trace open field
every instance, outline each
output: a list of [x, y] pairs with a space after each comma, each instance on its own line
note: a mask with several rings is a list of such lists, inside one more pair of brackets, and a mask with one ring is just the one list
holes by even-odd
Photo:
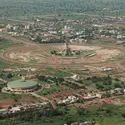
[[62, 70], [55, 70], [53, 68], [49, 68], [45, 69], [43, 71], [43, 69], [39, 72], [45, 75], [48, 75], [58, 77], [68, 77], [72, 76], [71, 72], [69, 72]]
[[[1, 54], [4, 50], [4, 49], [8, 49], [6, 48], [13, 46], [18, 46], [18, 43], [14, 43], [13, 41], [9, 40], [2, 40], [4, 41], [0, 41], [0, 56]], [[6, 62], [4, 62], [6, 61], [1, 58], [0, 59], [0, 68], [2, 68], [12, 66], [12, 65]]]
[[23, 104], [33, 103], [42, 102], [42, 99], [40, 99], [34, 96], [26, 94], [22, 94], [22, 95], [15, 94], [1, 93], [0, 96], [0, 107], [7, 107], [15, 105], [13, 104], [18, 104], [16, 105], [20, 104], [25, 105]]
[[11, 46], [15, 45], [15, 43], [12, 43], [14, 42], [7, 40], [3, 40], [5, 41], [0, 42], [0, 48], [1, 52], [2, 50]]
[[[125, 68], [124, 61], [124, 47], [115, 45], [115, 41], [111, 40], [112, 41], [109, 45], [109, 41], [105, 40], [99, 41], [93, 41], [89, 44], [71, 45], [69, 45], [72, 50], [84, 50], [82, 51], [88, 54], [82, 54], [76, 58], [72, 58], [68, 57], [64, 58], [60, 56], [51, 55], [50, 51], [55, 50], [59, 52], [61, 51], [65, 48], [65, 44], [40, 44], [34, 43], [29, 40], [25, 39], [17, 39], [13, 37], [6, 35], [4, 36], [6, 37], [12, 41], [14, 41], [14, 43], [11, 42], [4, 46], [4, 43], [1, 47], [0, 62], [1, 63], [0, 68], [4, 68], [6, 72], [7, 71], [14, 71], [18, 72], [25, 73], [29, 71], [24, 70], [29, 68], [34, 70], [31, 72], [37, 72], [35, 71], [45, 74], [55, 76], [71, 76], [70, 72], [59, 71], [53, 70], [47, 70], [48, 67], [52, 67], [54, 69], [73, 69], [82, 70], [87, 69], [94, 73], [93, 75], [102, 74], [102, 68], [100, 67], [110, 67], [114, 69], [115, 69], [115, 71], [113, 75], [122, 74], [124, 73], [124, 66]], [[18, 71], [17, 70], [17, 68], [15, 69], [16, 66], [18, 66]], [[20, 71], [19, 69], [20, 66]]]
[[[64, 49], [64, 45], [57, 45], [53, 46], [49, 45], [30, 45], [32, 46], [27, 46], [11, 47], [7, 49], [3, 52], [3, 58], [11, 62], [24, 63], [29, 63], [34, 64], [32, 63], [39, 64], [72, 64], [87, 63], [91, 63], [104, 62], [108, 60], [108, 59], [112, 59], [119, 55], [123, 55], [123, 53], [119, 50], [114, 48], [112, 49], [105, 48], [101, 48], [97, 46], [93, 46], [77, 45], [71, 45], [70, 49], [71, 48], [72, 49], [88, 51], [93, 50], [93, 53], [91, 53], [87, 55], [82, 55], [78, 58], [77, 59], [73, 58], [61, 58], [58, 56], [52, 56], [50, 53], [51, 49], [52, 50], [60, 51]], [[91, 56], [94, 52], [96, 54], [92, 56]], [[44, 55], [45, 56], [40, 56], [40, 54]]]
[[37, 94], [41, 95], [41, 96], [50, 94], [54, 92], [58, 92], [65, 91], [69, 88], [64, 88], [60, 85], [52, 84], [54, 85], [50, 85], [49, 87], [49, 84], [47, 88], [44, 88], [39, 92]]
[[11, 94], [6, 93], [2, 93], [1, 95], [0, 93], [0, 100], [9, 99], [13, 99], [13, 95]]

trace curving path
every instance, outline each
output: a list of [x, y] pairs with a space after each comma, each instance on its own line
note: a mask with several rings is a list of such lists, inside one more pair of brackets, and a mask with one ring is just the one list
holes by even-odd
[[[115, 65], [114, 68], [117, 68], [118, 70], [118, 74], [122, 72], [124, 73], [125, 72], [124, 67], [125, 69], [125, 66], [123, 66], [124, 61], [125, 63], [124, 59], [122, 60], [111, 61], [105, 62], [89, 63], [85, 62], [79, 63], [80, 62], [74, 63], [72, 63], [62, 64], [56, 61], [56, 58], [51, 57], [51, 62], [53, 63], [46, 63], [48, 64], [42, 63], [37, 63], [29, 65], [32, 67], [33, 66], [44, 68], [47, 68], [48, 66], [58, 69], [64, 69], [62, 68], [69, 69], [77, 69], [81, 70], [87, 68], [101, 73], [102, 69], [101, 67], [105, 66], [108, 63], [109, 66], [113, 66], [112, 64], [114, 61]], [[7, 61], [7, 62], [12, 63], [17, 63], [17, 61], [15, 61], [9, 58], [9, 56], [8, 56], [11, 50], [18, 49], [20, 46], [23, 50], [23, 46], [25, 48], [30, 48], [34, 47], [37, 50], [39, 50], [45, 54], [49, 54], [43, 49], [41, 49], [45, 47], [45, 45], [42, 46], [36, 43], [34, 43], [31, 41], [24, 38], [18, 38], [18, 39], [13, 37], [6, 34], [0, 34], [4, 37], [13, 41], [20, 44], [16, 45], [18, 46], [14, 46], [7, 49], [0, 54], [0, 57]], [[116, 46], [115, 44], [111, 47], [114, 49], [118, 49], [122, 51], [124, 51], [124, 47], [122, 47]], [[102, 45], [101, 45], [101, 47], [106, 47]], [[48, 57], [48, 61], [50, 61], [49, 59]]]

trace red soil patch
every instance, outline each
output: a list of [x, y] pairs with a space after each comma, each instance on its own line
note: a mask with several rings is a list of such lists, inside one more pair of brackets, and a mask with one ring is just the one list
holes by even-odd
[[0, 103], [0, 107], [8, 107], [13, 105], [17, 103], [13, 100], [9, 99], [4, 99], [6, 100], [1, 100]]
[[68, 96], [74, 93], [74, 90], [69, 90], [61, 92], [56, 92], [47, 96], [44, 96], [47, 98], [51, 100], [56, 99], [54, 98], [59, 98], [63, 97]]
[[83, 108], [87, 108], [93, 106], [100, 106], [104, 104], [110, 104], [117, 105], [122, 104], [125, 102], [115, 97], [111, 97], [109, 98], [97, 99], [90, 101], [87, 102], [83, 104], [81, 103], [74, 103], [74, 106]]
[[64, 85], [60, 85], [61, 88], [70, 88], [68, 86]]
[[94, 124], [97, 125], [99, 125], [99, 123]]

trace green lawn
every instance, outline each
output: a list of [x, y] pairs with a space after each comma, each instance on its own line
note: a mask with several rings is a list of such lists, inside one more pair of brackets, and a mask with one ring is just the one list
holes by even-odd
[[14, 94], [4, 93], [0, 93], [0, 100], [9, 99], [14, 99], [15, 100], [16, 99], [28, 97], [30, 95], [26, 95], [22, 94], [23, 95], [19, 94]]
[[116, 106], [114, 105], [102, 105], [104, 106], [100, 106], [101, 109], [102, 107], [103, 111], [98, 111], [98, 109], [99, 107], [95, 107], [91, 109], [92, 108], [88, 109], [93, 113], [91, 114], [96, 114], [98, 112], [98, 116], [99, 117], [95, 116], [95, 120], [96, 118], [97, 120], [98, 121], [100, 125], [125, 125], [125, 118], [124, 118], [120, 115], [123, 114], [125, 111], [125, 106], [123, 105], [119, 106], [121, 105]]
[[[0, 53], [5, 49], [11, 46], [18, 44], [19, 43], [15, 43], [9, 40], [3, 40], [5, 41], [0, 41], [0, 50], [1, 52]], [[13, 65], [7, 63], [2, 59], [0, 57], [0, 68], [3, 68], [8, 67]]]
[[71, 76], [71, 74], [70, 73], [63, 70], [56, 70], [51, 68], [47, 68], [49, 69], [41, 70], [41, 72], [47, 75], [55, 76], [60, 77], [64, 77]]
[[4, 93], [0, 93], [0, 100], [9, 99], [13, 99], [13, 95], [12, 94]]
[[85, 75], [89, 74], [89, 70], [72, 70], [70, 71], [79, 75]]
[[61, 88], [60, 85], [53, 84], [53, 86], [52, 84], [50, 88], [45, 88], [39, 92], [37, 93], [40, 95], [47, 95], [57, 91], [57, 92], [62, 91], [64, 91], [68, 89], [66, 88]]
[[5, 62], [3, 62], [5, 61], [0, 58], [0, 68], [3, 68], [11, 66], [11, 64], [9, 64]]
[[101, 125], [125, 125], [125, 119], [123, 118], [118, 117], [120, 118], [117, 117], [105, 117], [104, 120], [99, 122], [100, 124]]
[[13, 45], [14, 45], [18, 44], [8, 40], [3, 40], [5, 41], [0, 42], [0, 50], [7, 48]]

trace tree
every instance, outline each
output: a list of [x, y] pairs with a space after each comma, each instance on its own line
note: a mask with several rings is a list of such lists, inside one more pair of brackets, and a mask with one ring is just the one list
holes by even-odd
[[42, 41], [42, 37], [41, 36], [37, 36], [37, 37], [35, 41], [40, 43]]
[[124, 119], [125, 117], [125, 113], [122, 113], [121, 115]]
[[67, 116], [67, 114], [64, 119], [67, 125], [68, 124], [69, 125], [74, 122], [78, 120], [77, 119], [76, 116], [70, 115]]
[[13, 76], [10, 72], [7, 76], [7, 78], [12, 78]]
[[114, 86], [116, 88], [122, 88], [123, 86], [123, 84], [119, 83], [115, 83]]
[[51, 51], [51, 54], [56, 55], [57, 54], [56, 50]]
[[88, 111], [86, 109], [82, 108], [78, 108], [77, 110], [77, 114], [82, 115], [86, 115]]

